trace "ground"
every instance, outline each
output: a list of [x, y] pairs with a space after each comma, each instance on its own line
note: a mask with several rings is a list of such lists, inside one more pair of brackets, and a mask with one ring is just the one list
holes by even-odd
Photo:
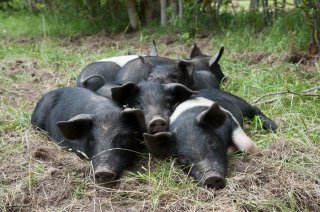
[[[112, 56], [123, 55], [129, 52], [136, 54], [147, 54], [151, 41], [150, 37], [144, 38], [138, 34], [129, 34], [117, 35], [102, 33], [94, 36], [52, 37], [18, 37], [14, 38], [4, 37], [0, 39], [0, 118], [0, 210], [9, 211], [167, 211], [207, 211], [211, 210], [224, 211], [320, 211], [320, 101], [318, 96], [301, 96], [290, 94], [268, 96], [258, 102], [261, 110], [280, 125], [277, 133], [266, 132], [261, 128], [259, 118], [249, 122], [248, 135], [258, 144], [262, 154], [258, 156], [252, 156], [242, 153], [231, 155], [226, 187], [221, 190], [208, 189], [198, 185], [183, 173], [174, 159], [163, 161], [156, 160], [146, 153], [142, 153], [134, 166], [124, 172], [120, 179], [114, 185], [100, 186], [94, 183], [90, 162], [81, 160], [75, 155], [62, 149], [47, 138], [45, 134], [34, 129], [30, 124], [30, 117], [37, 102], [44, 93], [57, 87], [74, 86], [76, 77], [84, 66], [96, 60]], [[267, 93], [281, 91], [299, 91], [318, 86], [320, 81], [319, 64], [291, 64], [287, 62], [289, 57], [287, 53], [237, 50], [226, 41], [225, 52], [221, 62], [222, 69], [229, 80], [222, 88], [240, 96], [251, 102]], [[206, 54], [214, 55], [225, 41], [212, 37], [204, 37], [192, 39], [186, 41], [174, 35], [156, 37], [159, 55], [174, 58], [187, 58], [195, 41]], [[319, 94], [319, 91], [313, 90], [308, 93]], [[270, 99], [274, 100], [269, 103], [263, 103]]]

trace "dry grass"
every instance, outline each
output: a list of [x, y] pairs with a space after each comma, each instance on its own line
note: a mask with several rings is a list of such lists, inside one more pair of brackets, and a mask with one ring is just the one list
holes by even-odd
[[[316, 98], [297, 97], [292, 95], [280, 96], [271, 104], [261, 106], [264, 112], [281, 123], [277, 134], [271, 134], [261, 130], [256, 122], [252, 122], [248, 133], [262, 149], [262, 155], [253, 157], [243, 154], [230, 155], [230, 165], [226, 188], [217, 191], [200, 187], [184, 174], [176, 164], [174, 160], [158, 161], [146, 154], [141, 155], [135, 166], [126, 171], [120, 179], [112, 185], [102, 186], [94, 184], [90, 162], [81, 160], [77, 156], [62, 149], [47, 138], [44, 133], [34, 130], [30, 125], [30, 116], [37, 101], [45, 92], [56, 87], [73, 86], [77, 75], [82, 67], [92, 61], [108, 56], [125, 54], [129, 50], [135, 53], [147, 53], [149, 43], [140, 41], [136, 36], [124, 37], [99, 35], [86, 37], [37, 39], [4, 39], [0, 44], [8, 49], [7, 53], [0, 56], [0, 91], [1, 95], [0, 111], [1, 117], [0, 136], [0, 210], [9, 211], [205, 211], [213, 210], [226, 211], [320, 211], [320, 150], [319, 146], [320, 124], [320, 101]], [[303, 68], [285, 63], [281, 56], [269, 54], [232, 52], [232, 48], [227, 51], [221, 64], [230, 80], [225, 88], [251, 101], [265, 93], [282, 90], [288, 87], [294, 90], [310, 87], [319, 81], [319, 70], [315, 67], [311, 73]], [[170, 35], [158, 44], [160, 54], [175, 58], [188, 56], [192, 45], [176, 41], [165, 44], [166, 39], [174, 39]], [[214, 54], [219, 47], [211, 48], [211, 39], [199, 39], [197, 43], [204, 48], [204, 52]]]

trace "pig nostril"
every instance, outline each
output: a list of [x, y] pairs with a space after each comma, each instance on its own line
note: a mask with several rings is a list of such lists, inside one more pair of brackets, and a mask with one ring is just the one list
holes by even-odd
[[152, 128], [153, 128], [157, 125], [155, 123], [151, 123], [150, 126]]
[[224, 188], [226, 184], [224, 178], [217, 176], [210, 176], [212, 177], [208, 177], [204, 182], [204, 185], [208, 187], [209, 188], [213, 188], [220, 189]]
[[166, 120], [162, 118], [158, 118], [151, 120], [149, 123], [148, 128], [149, 128], [148, 130], [152, 133], [162, 132], [166, 130], [167, 130], [168, 126], [168, 124]]
[[95, 178], [96, 182], [101, 183], [106, 183], [112, 181], [116, 179], [116, 174], [114, 172], [110, 171], [102, 171], [100, 172], [96, 172], [95, 174]]

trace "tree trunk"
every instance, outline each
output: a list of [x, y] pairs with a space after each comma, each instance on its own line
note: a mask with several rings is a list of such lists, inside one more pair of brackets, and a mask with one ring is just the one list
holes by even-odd
[[220, 8], [222, 4], [222, 0], [214, 0], [214, 4], [216, 5], [214, 9], [215, 11], [214, 12], [216, 15], [218, 17], [220, 13]]
[[143, 17], [141, 18], [144, 23], [149, 24], [151, 20], [152, 22], [153, 16], [152, 18], [153, 13], [152, 8], [148, 0], [141, 0], [140, 3], [140, 10], [141, 8], [140, 14], [143, 14]]
[[183, 0], [179, 0], [179, 17], [181, 21], [183, 17]]
[[166, 26], [167, 21], [166, 12], [166, 7], [167, 3], [166, 0], [160, 0], [161, 16], [161, 26]]
[[301, 4], [300, 0], [294, 0], [293, 2], [296, 7], [299, 6], [300, 2]]
[[315, 54], [310, 56], [316, 56], [314, 57], [320, 58], [320, 0], [312, 0], [312, 7], [313, 11], [312, 22], [313, 27], [312, 34], [312, 43], [316, 50], [314, 53]]
[[178, 1], [176, 0], [171, 0], [172, 15], [171, 19], [173, 20], [177, 17], [179, 9], [178, 6]]
[[259, 3], [259, 0], [250, 0], [249, 10], [252, 11], [257, 11]]
[[306, 25], [309, 26], [310, 35], [310, 41], [308, 44], [308, 52], [310, 59], [311, 60], [315, 61], [315, 60], [320, 58], [320, 0], [311, 0], [307, 1], [301, 1], [302, 6], [302, 10], [304, 13], [306, 21]]
[[142, 19], [144, 23], [148, 24], [157, 18], [161, 17], [160, 16], [160, 11], [159, 6], [160, 8], [160, 3], [159, 1], [149, 0], [140, 0], [140, 14], [143, 14], [141, 18]]
[[269, 17], [268, 6], [268, 0], [262, 0], [263, 13], [265, 25], [269, 24], [268, 23], [269, 18], [267, 17]]
[[282, 0], [282, 13], [285, 14], [286, 2], [286, 0]]
[[277, 0], [273, 0], [274, 11], [272, 12], [274, 12], [273, 14], [273, 18], [275, 21], [276, 16], [277, 18], [278, 12], [278, 5]]
[[139, 22], [140, 22], [137, 9], [137, 5], [136, 0], [126, 0], [126, 2], [128, 13], [129, 18], [131, 27], [135, 30], [137, 30], [139, 26]]

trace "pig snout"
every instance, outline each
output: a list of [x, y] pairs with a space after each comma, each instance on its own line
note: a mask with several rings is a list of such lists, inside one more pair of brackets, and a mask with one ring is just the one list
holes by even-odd
[[205, 174], [205, 175], [203, 179], [203, 185], [209, 188], [221, 189], [225, 187], [226, 185], [225, 179], [220, 173], [216, 172], [212, 172]]
[[107, 167], [99, 166], [95, 169], [94, 174], [94, 176], [97, 183], [107, 183], [113, 181], [117, 178], [117, 174], [115, 173]]
[[155, 116], [149, 121], [148, 128], [149, 133], [155, 133], [162, 132], [167, 130], [169, 126], [167, 121], [163, 118], [160, 116]]

